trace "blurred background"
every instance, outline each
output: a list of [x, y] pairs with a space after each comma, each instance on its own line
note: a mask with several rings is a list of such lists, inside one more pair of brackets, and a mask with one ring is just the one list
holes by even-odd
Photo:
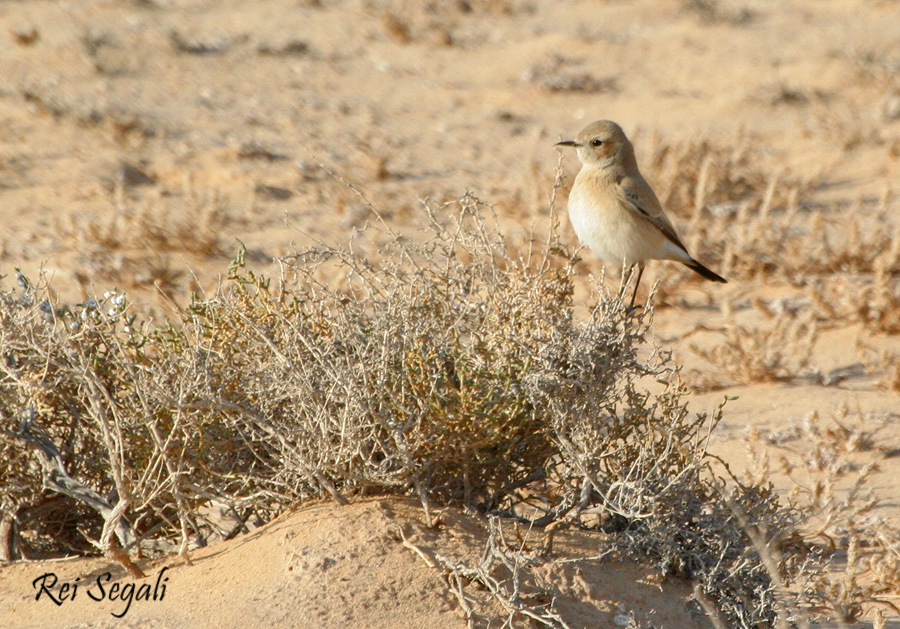
[[[900, 5], [896, 1], [584, 0], [287, 0], [262, 2], [182, 0], [33, 1], [0, 1], [0, 270], [8, 275], [16, 266], [35, 276], [41, 267], [65, 299], [82, 299], [116, 285], [165, 312], [169, 300], [184, 304], [191, 290], [211, 287], [242, 239], [260, 264], [319, 239], [345, 244], [372, 216], [365, 202], [337, 179], [351, 181], [395, 228], [415, 230], [424, 217], [420, 198], [440, 204], [470, 191], [494, 207], [512, 237], [525, 239], [532, 228], [544, 228], [559, 155], [551, 145], [598, 118], [614, 119], [632, 136], [644, 172], [684, 231], [698, 201], [696, 179], [707, 160], [707, 186], [724, 177], [723, 187], [699, 202], [726, 214], [753, 196], [761, 198], [772, 174], [803, 192], [803, 203], [875, 201], [899, 181], [900, 155]], [[724, 172], [739, 162], [759, 176], [738, 187]], [[578, 163], [571, 153], [561, 161], [569, 182], [560, 190], [559, 210]], [[562, 210], [563, 235], [575, 242]], [[599, 264], [585, 255], [586, 269], [596, 273]]]

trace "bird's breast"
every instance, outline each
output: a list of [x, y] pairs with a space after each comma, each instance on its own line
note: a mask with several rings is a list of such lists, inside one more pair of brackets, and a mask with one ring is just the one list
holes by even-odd
[[659, 253], [665, 246], [665, 238], [658, 230], [635, 212], [624, 207], [611, 182], [608, 186], [578, 177], [570, 194], [568, 206], [571, 223], [581, 242], [591, 249], [593, 253], [608, 263], [618, 265], [630, 265], [650, 259], [665, 257]]

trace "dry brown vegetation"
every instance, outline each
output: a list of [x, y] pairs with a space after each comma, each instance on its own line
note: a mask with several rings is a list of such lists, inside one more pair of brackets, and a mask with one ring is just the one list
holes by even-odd
[[[898, 581], [896, 532], [885, 523], [866, 520], [865, 469], [850, 494], [839, 498], [832, 487], [847, 471], [836, 462], [855, 448], [873, 447], [870, 436], [808, 428], [805, 438], [819, 444], [813, 469], [825, 478], [800, 501], [784, 502], [765, 484], [765, 472], [745, 483], [722, 471], [705, 446], [720, 417], [690, 414], [678, 370], [663, 353], [640, 359], [653, 310], [628, 311], [619, 295], [596, 285], [586, 320], [574, 317], [574, 259], [564, 256], [552, 234], [525, 251], [509, 246], [484, 206], [469, 196], [438, 211], [429, 207], [430, 235], [417, 245], [383, 227], [364, 231], [348, 251], [323, 245], [282, 259], [282, 277], [266, 279], [247, 267], [242, 253], [230, 267], [228, 283], [213, 296], [191, 302], [179, 326], [155, 327], [136, 319], [123, 292], [69, 307], [49, 302], [45, 288], [20, 275], [18, 288], [3, 295], [2, 465], [5, 556], [104, 551], [140, 573], [127, 556], [182, 552], [244, 528], [249, 517], [266, 521], [296, 502], [327, 495], [343, 503], [354, 495], [411, 492], [419, 498], [432, 525], [436, 508], [453, 504], [528, 524], [543, 538], [514, 548], [496, 522], [483, 563], [476, 566], [425, 558], [444, 573], [473, 627], [497, 603], [514, 619], [526, 617], [546, 626], [568, 626], [552, 603], [552, 585], [533, 580], [560, 527], [576, 526], [596, 531], [602, 557], [631, 557], [656, 564], [660, 575], [689, 578], [718, 623], [746, 627], [802, 621], [813, 613], [853, 622], [869, 605], [884, 602]], [[720, 369], [751, 380], [785, 376], [767, 347], [745, 345], [755, 332], [734, 326], [721, 349], [707, 355]], [[226, 505], [236, 523], [224, 532], [209, 515], [213, 505]], [[774, 348], [794, 336], [777, 327], [765, 340]], [[487, 589], [488, 597], [469, 591], [473, 581]], [[845, 543], [832, 539], [834, 529], [847, 530]]]

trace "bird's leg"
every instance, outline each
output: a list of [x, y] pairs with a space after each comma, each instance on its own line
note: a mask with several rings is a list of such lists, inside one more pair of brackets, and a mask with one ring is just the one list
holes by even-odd
[[[639, 285], [642, 275], [644, 268], [644, 263], [637, 263], [636, 265], [638, 269], [637, 277], [636, 277], [634, 290], [632, 296], [631, 303], [631, 307], [633, 307], [637, 294]], [[635, 265], [632, 265], [632, 272]]]

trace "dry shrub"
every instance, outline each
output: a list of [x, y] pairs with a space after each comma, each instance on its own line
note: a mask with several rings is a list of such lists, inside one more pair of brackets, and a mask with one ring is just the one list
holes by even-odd
[[[573, 315], [573, 259], [559, 258], [553, 237], [521, 254], [508, 244], [476, 199], [465, 196], [452, 211], [432, 212], [428, 235], [417, 244], [389, 231], [367, 230], [348, 249], [320, 246], [282, 260], [282, 275], [276, 284], [247, 268], [241, 254], [229, 269], [229, 282], [211, 298], [193, 301], [178, 326], [151, 327], [136, 320], [124, 295], [115, 293], [70, 308], [51, 305], [26, 279], [0, 299], [0, 486], [3, 490], [0, 546], [11, 556], [98, 548], [139, 572], [126, 553], [183, 552], [218, 537], [211, 507], [230, 510], [238, 531], [253, 517], [265, 521], [298, 501], [330, 495], [338, 501], [366, 493], [416, 494], [427, 509], [448, 503], [515, 518], [547, 531], [547, 552], [556, 528], [573, 525], [594, 528], [604, 553], [628, 555], [655, 563], [662, 574], [690, 578], [731, 626], [752, 627], [771, 623], [780, 613], [777, 582], [795, 583], [818, 557], [789, 535], [800, 514], [781, 504], [769, 488], [722, 480], [711, 468], [705, 445], [722, 409], [711, 417], [689, 413], [677, 369], [660, 353], [640, 360], [651, 312], [626, 308], [621, 296], [596, 287], [585, 319]], [[759, 548], [777, 549], [777, 561], [761, 558]], [[496, 596], [517, 603], [505, 585]], [[536, 619], [525, 607], [509, 613]]]
[[[144, 379], [153, 373], [142, 365], [141, 346], [133, 330], [134, 317], [126, 314], [127, 304], [124, 295], [115, 292], [70, 308], [55, 309], [46, 298], [46, 289], [34, 287], [19, 273], [20, 292], [3, 292], [0, 346], [4, 357], [0, 406], [4, 460], [2, 472], [3, 510], [21, 530], [38, 532], [28, 544], [11, 529], [2, 543], [9, 555], [58, 551], [60, 547], [84, 554], [105, 538], [108, 547], [112, 531], [119, 533], [119, 542], [126, 546], [137, 542], [133, 530], [123, 517], [129, 505], [135, 513], [148, 510], [144, 498], [154, 504], [153, 494], [159, 490], [160, 473], [178, 486], [179, 481], [157, 466], [169, 455], [150, 439], [158, 436], [157, 423], [166, 424], [145, 407]], [[167, 515], [176, 519], [188, 511], [174, 506]], [[76, 522], [66, 513], [75, 507], [80, 513]]]
[[543, 626], [567, 629], [571, 626], [557, 607], [553, 589], [538, 575], [538, 569], [548, 563], [546, 559], [532, 552], [527, 552], [528, 534], [516, 544], [508, 539], [508, 525], [504, 531], [504, 523], [499, 517], [489, 517], [488, 522], [488, 535], [480, 561], [473, 565], [428, 550], [410, 541], [402, 528], [398, 531], [404, 546], [413, 551], [431, 567], [443, 571], [451, 592], [456, 596], [465, 615], [468, 627], [490, 627], [499, 607], [509, 626], [515, 626], [515, 621], [528, 622], [530, 626]]
[[[465, 199], [456, 231], [432, 223], [433, 237], [418, 248], [390, 236], [377, 266], [353, 252], [323, 247], [284, 260], [286, 277], [277, 290], [238, 262], [232, 269], [230, 286], [211, 299], [191, 304], [180, 326], [143, 330], [115, 306], [107, 313], [109, 297], [70, 308], [51, 307], [40, 290], [29, 285], [7, 297], [3, 411], [9, 448], [35, 442], [48, 458], [7, 458], [32, 461], [26, 469], [4, 469], [4, 484], [21, 485], [32, 492], [8, 508], [16, 514], [61, 491], [33, 487], [39, 462], [47, 475], [58, 465], [83, 488], [69, 496], [79, 500], [85, 488], [105, 496], [114, 488], [126, 510], [114, 520], [103, 502], [92, 501], [108, 530], [128, 518], [120, 542], [127, 544], [144, 531], [185, 548], [191, 535], [205, 536], [194, 506], [211, 498], [270, 516], [293, 501], [314, 496], [415, 489], [425, 502], [463, 501], [483, 509], [492, 509], [524, 478], [536, 477], [557, 449], [542, 400], [546, 387], [562, 387], [567, 395], [580, 396], [585, 387], [611, 406], [624, 381], [648, 373], [634, 358], [643, 331], [614, 296], [604, 296], [587, 325], [577, 324], [571, 312], [571, 263], [554, 269], [546, 250], [527, 259], [511, 258], [498, 232], [485, 229], [473, 199]], [[192, 503], [179, 506], [176, 498], [189, 477]], [[345, 281], [323, 283], [322, 275]]]
[[[612, 407], [630, 381], [651, 372], [635, 359], [646, 325], [634, 319], [614, 296], [603, 295], [586, 323], [575, 322], [572, 310], [572, 261], [556, 269], [545, 250], [517, 257], [494, 229], [487, 229], [473, 197], [462, 199], [457, 224], [445, 227], [432, 214], [431, 237], [419, 246], [389, 237], [376, 266], [358, 255], [325, 246], [285, 259], [286, 278], [276, 294], [253, 273], [234, 275], [239, 289], [191, 307], [199, 341], [210, 356], [223, 356], [221, 379], [236, 396], [227, 403], [255, 409], [289, 434], [289, 448], [281, 454], [307, 467], [294, 482], [297, 491], [313, 496], [329, 485], [345, 492], [374, 487], [414, 487], [426, 503], [461, 501], [484, 510], [496, 508], [518, 481], [538, 475], [558, 448], [553, 439], [553, 414], [575, 417], [593, 407]], [[259, 346], [244, 349], [240, 338], [259, 338]], [[340, 287], [322, 282], [322, 278], [344, 278]]]
[[[772, 622], [777, 613], [772, 580], [750, 539], [748, 529], [761, 528], [767, 544], [779, 544], [781, 532], [789, 529], [796, 515], [781, 506], [771, 489], [734, 483], [728, 484], [711, 473], [704, 443], [720, 415], [719, 411], [710, 423], [704, 416], [689, 416], [680, 399], [686, 392], [677, 387], [662, 394], [650, 408], [622, 409], [622, 419], [610, 422], [625, 429], [613, 434], [607, 451], [592, 444], [583, 450], [563, 450], [568, 456], [570, 484], [583, 473], [585, 480], [581, 486], [582, 504], [592, 505], [586, 510], [603, 514], [599, 527], [610, 535], [601, 542], [601, 552], [653, 562], [663, 576], [676, 576], [694, 581], [702, 594], [710, 599], [731, 627], [752, 627]], [[786, 552], [778, 563], [779, 574], [796, 575], [802, 553]], [[585, 435], [605, 441], [609, 438], [595, 428], [583, 431]], [[616, 466], [620, 456], [626, 463], [617, 469], [603, 469], [608, 462]], [[600, 461], [590, 458], [594, 454], [605, 456]]]

